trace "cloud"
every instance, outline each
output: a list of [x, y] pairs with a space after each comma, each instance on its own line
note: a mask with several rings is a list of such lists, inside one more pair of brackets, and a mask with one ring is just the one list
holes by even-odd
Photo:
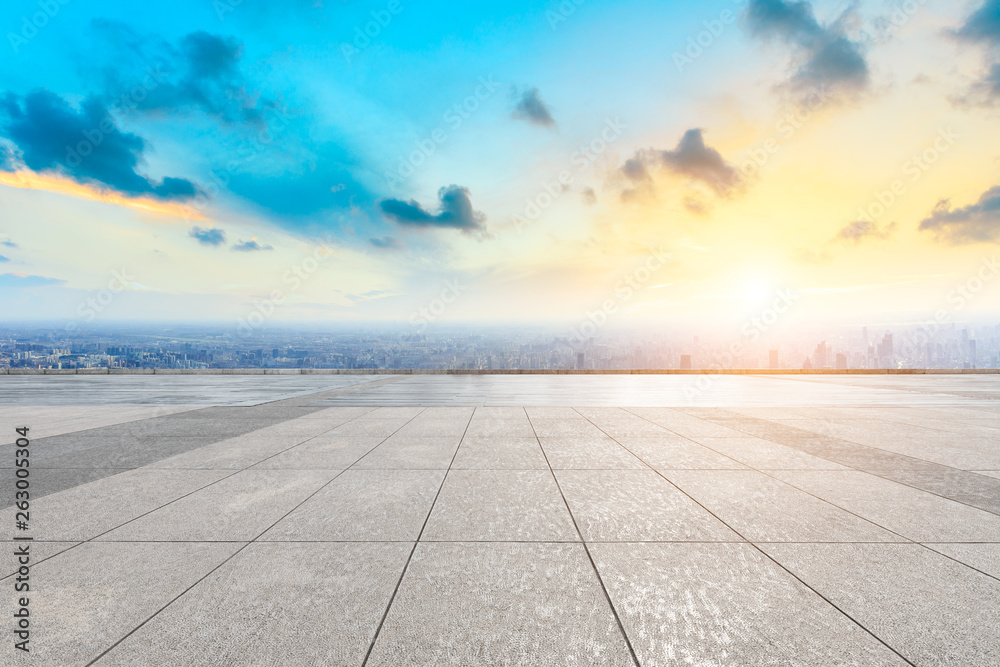
[[0, 241], [0, 245], [11, 248], [18, 248], [19, 246], [18, 244], [14, 242], [9, 240], [4, 240], [6, 241]]
[[7, 262], [8, 262], [11, 260], [5, 256], [0, 255], [0, 263]]
[[760, 39], [781, 41], [792, 48], [796, 61], [802, 63], [792, 75], [788, 85], [797, 93], [808, 93], [817, 89], [846, 93], [858, 93], [867, 88], [870, 81], [870, 70], [861, 44], [851, 40], [843, 33], [843, 18], [853, 10], [849, 8], [842, 17], [829, 26], [822, 26], [816, 19], [810, 1], [750, 0], [746, 14], [746, 22], [751, 34]]
[[196, 240], [203, 245], [212, 246], [218, 246], [225, 243], [225, 234], [224, 230], [217, 228], [206, 229], [196, 226], [190, 230], [188, 235]]
[[922, 221], [919, 226], [920, 231], [933, 231], [938, 241], [956, 245], [960, 244], [984, 242], [1000, 242], [1000, 185], [984, 193], [976, 203], [962, 208], [953, 209], [949, 199], [939, 201], [931, 215]]
[[[651, 182], [647, 166], [657, 166], [668, 171], [709, 185], [716, 193], [721, 195], [727, 192], [737, 180], [737, 170], [724, 160], [717, 150], [706, 146], [701, 129], [687, 130], [674, 150], [664, 150], [648, 149], [638, 151], [635, 156], [625, 162], [620, 171], [630, 182], [643, 184]], [[627, 199], [640, 194], [640, 189], [623, 192], [623, 198]]]
[[868, 239], [877, 239], [884, 240], [889, 238], [894, 234], [898, 227], [897, 223], [893, 222], [883, 227], [879, 227], [876, 223], [871, 221], [860, 220], [848, 224], [840, 230], [835, 237], [835, 240], [851, 243], [857, 245]]
[[[1000, 47], [1000, 0], [987, 0], [978, 9], [971, 14], [959, 29], [952, 31], [952, 35], [961, 42], [985, 46], [990, 54], [995, 59], [998, 45]], [[979, 81], [973, 85], [968, 95], [956, 97], [956, 102], [963, 104], [972, 104], [991, 105], [1000, 100], [1000, 63], [995, 61], [989, 66], [987, 71]]]
[[57, 285], [65, 284], [66, 280], [50, 278], [36, 275], [28, 275], [16, 273], [8, 273], [4, 274], [0, 274], [0, 288], [12, 288], [35, 287]]
[[417, 202], [413, 200], [406, 202], [396, 199], [386, 199], [381, 201], [379, 206], [387, 218], [399, 224], [408, 226], [454, 228], [467, 233], [477, 232], [485, 234], [485, 214], [474, 210], [469, 189], [455, 184], [439, 189], [440, 209], [438, 213], [433, 213], [425, 209]]
[[[214, 35], [203, 31], [191, 32], [174, 44], [152, 35], [141, 36], [124, 24], [108, 21], [95, 21], [95, 31], [121, 52], [119, 59], [126, 64], [100, 70], [106, 79], [106, 95], [126, 112], [131, 109], [153, 114], [201, 112], [226, 124], [244, 123], [263, 129], [265, 113], [278, 107], [277, 103], [248, 90], [248, 84], [240, 69], [244, 48], [240, 41], [232, 37]], [[127, 63], [142, 64], [130, 69]]]
[[585, 205], [590, 206], [596, 205], [598, 201], [596, 193], [593, 188], [589, 187], [585, 187], [581, 193], [582, 198]]
[[805, 248], [796, 248], [791, 255], [791, 259], [797, 263], [807, 265], [823, 264], [832, 261], [833, 256], [825, 251], [818, 252]]
[[241, 241], [232, 246], [232, 251], [245, 252], [269, 251], [274, 249], [271, 245], [261, 245], [256, 239], [252, 239], [246, 242]]
[[541, 98], [537, 88], [531, 88], [525, 90], [520, 96], [512, 113], [512, 117], [516, 119], [525, 120], [533, 124], [549, 128], [553, 128], [557, 125], [549, 108]]
[[1000, 0], [986, 0], [976, 11], [971, 14], [961, 28], [953, 32], [954, 36], [963, 41], [974, 43], [984, 43], [992, 45], [1000, 44]]
[[0, 171], [10, 172], [15, 170], [17, 161], [13, 152], [10, 147], [2, 144], [0, 144]]
[[376, 248], [387, 249], [398, 249], [402, 247], [402, 243], [396, 238], [392, 236], [385, 236], [380, 238], [373, 238], [369, 239], [370, 244]]
[[192, 198], [200, 191], [195, 184], [185, 179], [169, 177], [157, 182], [139, 172], [147, 147], [145, 140], [137, 135], [120, 131], [103, 102], [93, 96], [84, 100], [79, 109], [74, 109], [62, 98], [47, 90], [38, 90], [21, 98], [9, 93], [0, 100], [0, 133], [17, 146], [21, 160], [26, 167], [36, 172], [52, 172], [67, 176], [80, 183], [105, 187], [129, 196], [149, 196], [165, 200], [185, 201]]

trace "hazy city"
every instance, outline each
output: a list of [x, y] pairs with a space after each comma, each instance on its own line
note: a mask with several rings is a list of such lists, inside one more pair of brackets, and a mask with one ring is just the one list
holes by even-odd
[[997, 368], [1000, 354], [1000, 324], [947, 324], [933, 330], [926, 326], [870, 326], [806, 331], [756, 340], [745, 335], [729, 340], [707, 331], [653, 331], [651, 327], [599, 331], [586, 339], [567, 326], [505, 327], [443, 324], [419, 329], [399, 324], [274, 326], [244, 334], [225, 324], [113, 324], [68, 330], [64, 325], [33, 324], [0, 327], [0, 367], [35, 369], [110, 368], [181, 369], [473, 369], [486, 370], [535, 369], [623, 370], [628, 369], [897, 369], [916, 368], [949, 369]]

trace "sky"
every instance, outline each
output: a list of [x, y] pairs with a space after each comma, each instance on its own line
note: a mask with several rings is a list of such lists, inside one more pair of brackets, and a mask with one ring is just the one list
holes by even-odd
[[5, 2], [0, 10], [0, 293], [5, 320], [63, 320], [73, 326], [104, 319], [265, 322], [531, 322], [604, 320], [648, 326], [695, 325], [733, 327], [778, 307], [785, 321], [801, 324], [912, 323], [997, 316], [1000, 306], [1000, 1], [786, 1], [782, 0], [484, 2], [183, 0], [148, 3], [66, 0]]

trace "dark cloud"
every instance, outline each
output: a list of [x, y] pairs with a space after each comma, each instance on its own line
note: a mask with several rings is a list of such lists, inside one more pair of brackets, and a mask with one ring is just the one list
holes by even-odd
[[766, 40], [778, 40], [790, 46], [795, 52], [796, 60], [803, 62], [792, 76], [789, 84], [796, 92], [805, 93], [817, 89], [851, 93], [859, 92], [868, 87], [870, 76], [869, 67], [861, 44], [850, 39], [845, 35], [840, 20], [829, 26], [823, 26], [816, 20], [810, 1], [750, 0], [746, 15], [746, 21], [751, 35]]
[[[1000, 41], [1000, 0], [988, 0], [971, 14], [963, 25], [952, 33], [959, 41], [986, 46], [990, 56], [995, 59]], [[969, 93], [956, 97], [957, 103], [990, 106], [1000, 100], [1000, 63], [995, 61], [988, 66], [987, 71], [979, 81], [973, 85]]]
[[66, 284], [66, 280], [50, 278], [36, 275], [29, 275], [10, 273], [0, 274], [0, 288], [10, 287], [12, 288], [35, 287]]
[[860, 220], [850, 223], [842, 228], [835, 237], [835, 240], [852, 243], [857, 245], [868, 239], [884, 240], [889, 238], [894, 234], [898, 227], [897, 223], [893, 222], [884, 227], [879, 227], [875, 222], [871, 221]]
[[556, 126], [556, 122], [553, 117], [549, 108], [541, 98], [537, 88], [531, 88], [524, 91], [520, 96], [512, 113], [513, 118], [527, 121], [531, 123], [545, 127], [551, 128]]
[[206, 229], [196, 226], [190, 230], [188, 235], [192, 238], [196, 239], [201, 244], [209, 246], [218, 246], [224, 244], [226, 239], [224, 230], [217, 228]]
[[454, 185], [450, 185], [439, 190], [440, 209], [438, 213], [433, 213], [425, 209], [417, 202], [413, 200], [407, 202], [396, 199], [386, 199], [381, 201], [379, 205], [386, 217], [402, 225], [421, 227], [438, 227], [459, 229], [467, 233], [478, 232], [483, 234], [486, 230], [485, 223], [486, 215], [473, 209], [469, 188]]
[[920, 231], [933, 231], [939, 241], [952, 244], [961, 244], [983, 242], [1000, 242], [1000, 185], [984, 193], [976, 203], [962, 208], [952, 208], [950, 201], [946, 199], [939, 202], [929, 217], [920, 222]]
[[369, 239], [370, 244], [376, 248], [385, 249], [398, 249], [402, 247], [402, 243], [397, 238], [390, 236], [385, 236], [380, 238], [373, 238]]
[[961, 40], [974, 43], [1000, 44], [1000, 0], [986, 0], [976, 11], [971, 14], [962, 27], [954, 31], [954, 35]]
[[596, 193], [593, 188], [587, 187], [582, 190], [581, 195], [585, 204], [588, 206], [592, 206], [597, 204], [597, 197]]
[[629, 180], [635, 182], [641, 182], [650, 180], [650, 176], [645, 163], [639, 156], [627, 159], [621, 168], [622, 174]]
[[189, 200], [199, 192], [197, 186], [189, 180], [169, 177], [158, 183], [137, 171], [143, 162], [147, 145], [143, 137], [120, 130], [102, 101], [94, 97], [86, 98], [77, 111], [60, 97], [45, 89], [27, 94], [22, 100], [9, 92], [0, 102], [0, 133], [17, 147], [20, 159], [26, 167], [37, 172], [54, 172], [85, 184], [103, 186], [130, 196], [150, 196], [166, 200]]
[[100, 70], [106, 82], [108, 101], [113, 100], [123, 113], [133, 109], [145, 113], [183, 113], [200, 112], [229, 124], [242, 122], [262, 129], [266, 111], [277, 108], [277, 103], [248, 90], [247, 81], [240, 68], [244, 47], [240, 41], [232, 37], [214, 35], [203, 31], [190, 33], [172, 44], [154, 36], [137, 34], [129, 27], [117, 22], [97, 21], [94, 29], [122, 55], [120, 62]]
[[659, 152], [659, 157], [663, 164], [674, 172], [706, 183], [721, 192], [732, 184], [737, 173], [734, 167], [726, 163], [718, 151], [705, 145], [701, 129], [691, 129], [686, 132], [675, 150]]
[[244, 242], [242, 241], [233, 245], [232, 250], [240, 252], [246, 252], [269, 251], [274, 249], [271, 245], [263, 245], [258, 243], [256, 239], [252, 239]]

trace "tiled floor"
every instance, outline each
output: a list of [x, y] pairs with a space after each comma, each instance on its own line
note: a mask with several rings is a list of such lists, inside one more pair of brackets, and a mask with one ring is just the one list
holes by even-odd
[[271, 376], [227, 385], [217, 377], [183, 376], [183, 405], [173, 377], [101, 378], [0, 377], [0, 525], [4, 525], [0, 614], [11, 620], [15, 605], [13, 428], [31, 426], [31, 521], [31, 596], [31, 655], [15, 651], [9, 631], [0, 650], [0, 664], [52, 666], [319, 665], [985, 665], [1000, 665], [1000, 376], [842, 377], [546, 376], [324, 377], [321, 383], [267, 385]]

